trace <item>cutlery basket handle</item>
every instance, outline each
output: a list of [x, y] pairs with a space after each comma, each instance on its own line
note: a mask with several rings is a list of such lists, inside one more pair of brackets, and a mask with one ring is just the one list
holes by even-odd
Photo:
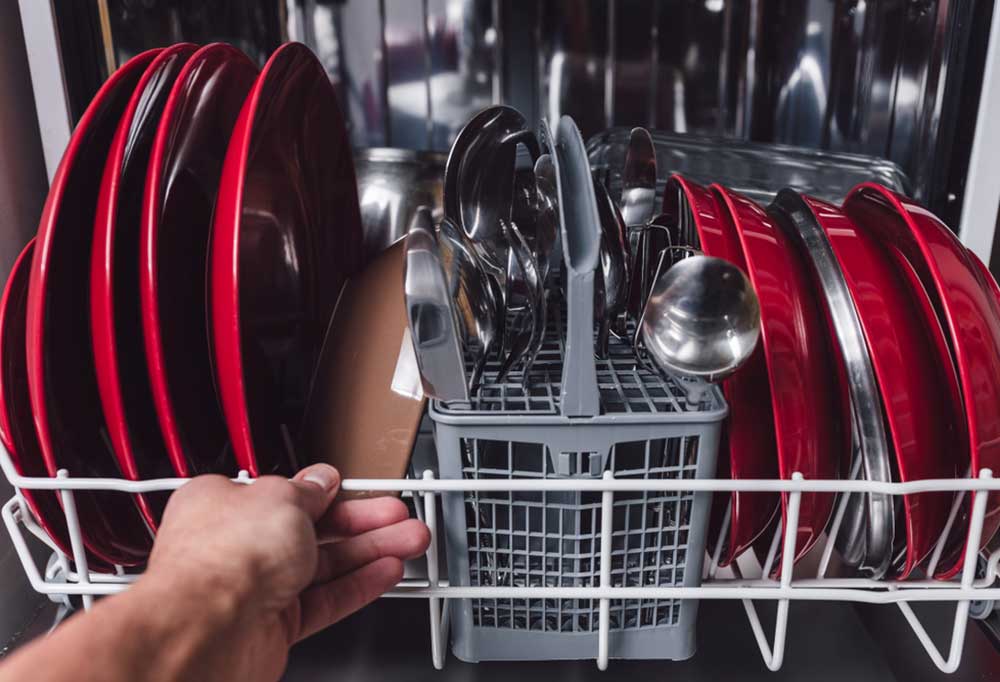
[[567, 323], [560, 400], [562, 415], [568, 417], [589, 417], [599, 415], [600, 409], [594, 349], [594, 303], [595, 281], [600, 255], [600, 226], [589, 161], [581, 135], [572, 118], [564, 115], [559, 121], [553, 138], [546, 122], [542, 122], [542, 135], [549, 138], [556, 172], [562, 254], [566, 285]]

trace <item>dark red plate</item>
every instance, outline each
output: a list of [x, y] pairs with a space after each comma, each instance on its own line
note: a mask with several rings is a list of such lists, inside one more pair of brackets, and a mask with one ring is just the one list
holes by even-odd
[[302, 44], [288, 43], [279, 48], [268, 61], [247, 98], [233, 132], [226, 155], [213, 226], [210, 270], [213, 355], [223, 411], [238, 466], [252, 474], [289, 473], [298, 467], [293, 450], [325, 331], [344, 281], [362, 267], [362, 235], [353, 163], [345, 123], [326, 73], [312, 52]]
[[[822, 309], [801, 256], [764, 209], [745, 197], [718, 185], [711, 187], [729, 210], [745, 256], [748, 274], [759, 298], [761, 313], [761, 338], [771, 390], [779, 474], [786, 480], [798, 471], [807, 479], [837, 479], [845, 476], [851, 448], [849, 400]], [[796, 543], [796, 560], [802, 557], [820, 538], [831, 515], [835, 495], [823, 493], [802, 493]], [[782, 495], [782, 519], [786, 526], [788, 495]]]
[[[152, 142], [169, 92], [183, 65], [196, 49], [195, 45], [179, 44], [162, 50], [144, 72], [120, 120], [107, 156], [96, 211], [91, 255], [90, 300], [92, 342], [99, 394], [112, 447], [125, 477], [131, 480], [162, 478], [173, 474], [157, 422], [143, 353], [141, 315], [138, 286], [140, 261], [139, 242], [142, 195]], [[139, 507], [150, 528], [157, 528], [167, 498], [166, 494], [142, 494], [135, 496]]]
[[140, 231], [140, 291], [146, 362], [159, 425], [174, 472], [183, 477], [204, 473], [236, 474], [213, 376], [207, 316], [206, 284], [207, 262], [213, 215], [225, 154], [233, 127], [258, 71], [242, 52], [226, 44], [211, 44], [197, 51], [183, 66], [170, 93], [157, 130], [147, 170]]
[[[970, 464], [973, 477], [983, 468], [997, 470], [1000, 465], [1000, 367], [1000, 324], [990, 292], [982, 283], [966, 250], [951, 231], [926, 209], [885, 187], [866, 182], [852, 190], [844, 203], [844, 210], [858, 225], [884, 242], [894, 244], [909, 263], [928, 294], [942, 326], [947, 329], [952, 358], [957, 371], [965, 409], [964, 428], [968, 440], [956, 439], [948, 449], [959, 471], [963, 473]], [[938, 563], [935, 578], [949, 578], [960, 572], [964, 559], [964, 526], [958, 523], [959, 531]], [[1000, 526], [1000, 495], [990, 494], [981, 539], [984, 546]]]
[[[48, 477], [33, 422], [27, 379], [25, 337], [27, 295], [34, 240], [26, 245], [13, 265], [0, 302], [0, 439], [18, 473], [25, 476]], [[65, 518], [55, 493], [50, 491], [22, 489], [22, 493], [34, 517], [60, 550], [69, 557], [73, 556]], [[92, 554], [88, 558], [89, 570], [110, 571], [110, 566]]]
[[[77, 125], [51, 185], [37, 233], [28, 294], [26, 352], [31, 405], [42, 454], [50, 476], [65, 467], [71, 476], [118, 477], [122, 475], [110, 446], [101, 411], [90, 338], [88, 285], [92, 236], [102, 171], [117, 125], [142, 74], [161, 50], [151, 50], [136, 56], [112, 74], [98, 92]], [[145, 561], [153, 540], [130, 495], [107, 491], [75, 494], [85, 545], [105, 562], [131, 566]]]
[[[741, 369], [721, 385], [729, 406], [729, 415], [723, 428], [717, 474], [719, 478], [746, 479], [774, 479], [779, 474], [771, 398], [763, 346], [759, 344], [750, 358]], [[678, 217], [678, 188], [683, 192], [689, 206], [702, 251], [708, 255], [724, 259], [746, 272], [747, 264], [729, 210], [712, 191], [679, 175], [670, 177], [665, 190], [663, 212], [677, 221]], [[730, 497], [716, 496], [717, 503], [729, 499], [731, 511], [729, 531], [719, 562], [719, 566], [727, 566], [766, 530], [778, 509], [779, 497], [777, 493], [757, 493], [733, 492]], [[724, 504], [715, 504], [711, 537], [717, 536], [725, 509]]]
[[[861, 229], [835, 205], [803, 195], [803, 199], [826, 233], [848, 285], [862, 327], [878, 385], [896, 459], [899, 481], [935, 478], [951, 478], [962, 475], [950, 450], [958, 440], [963, 417], [957, 377], [945, 344], [942, 330], [919, 281], [912, 281], [908, 264], [892, 242], [881, 242], [867, 230]], [[905, 530], [905, 554], [893, 562], [898, 578], [905, 579], [933, 550], [944, 529], [953, 497], [950, 493], [939, 492], [904, 496]]]

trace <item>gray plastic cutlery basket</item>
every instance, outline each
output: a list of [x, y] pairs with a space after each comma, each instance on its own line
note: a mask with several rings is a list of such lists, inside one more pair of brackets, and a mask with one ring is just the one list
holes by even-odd
[[[566, 292], [550, 294], [546, 340], [532, 369], [528, 390], [522, 387], [520, 370], [498, 383], [496, 362], [488, 365], [480, 388], [469, 404], [432, 402], [429, 413], [434, 425], [439, 477], [455, 479], [515, 479], [600, 478], [608, 470], [618, 479], [708, 478], [714, 476], [720, 429], [728, 407], [715, 386], [692, 386], [637, 365], [630, 345], [613, 339], [607, 360], [595, 360], [593, 350], [594, 240], [599, 234], [589, 166], [580, 136], [571, 120], [563, 118], [553, 137], [543, 124], [542, 139], [555, 158], [559, 188]], [[498, 492], [443, 492], [442, 499], [450, 585], [468, 586], [547, 587], [597, 586], [600, 582], [601, 492]], [[597, 647], [599, 599], [503, 599], [451, 599], [452, 652], [463, 661], [591, 658]], [[646, 492], [614, 493], [611, 586], [699, 586], [712, 493]], [[683, 659], [694, 655], [696, 600], [636, 599], [611, 601], [609, 655], [616, 658]]]

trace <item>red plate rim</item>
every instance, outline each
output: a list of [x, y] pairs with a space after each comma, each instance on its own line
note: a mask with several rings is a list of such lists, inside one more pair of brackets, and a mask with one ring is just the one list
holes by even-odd
[[245, 179], [255, 120], [262, 92], [273, 68], [290, 54], [307, 53], [315, 60], [313, 53], [302, 43], [284, 43], [271, 56], [261, 71], [248, 95], [235, 126], [225, 158], [214, 218], [210, 260], [212, 345], [221, 404], [238, 466], [254, 477], [260, 473], [252, 438], [245, 387], [240, 324], [239, 265], [239, 241]]
[[[180, 43], [161, 50], [146, 67], [131, 96], [114, 134], [104, 168], [95, 215], [91, 262], [90, 293], [92, 345], [98, 388], [112, 449], [124, 476], [130, 480], [138, 480], [139, 475], [121, 387], [123, 378], [118, 358], [119, 351], [115, 317], [115, 244], [118, 231], [118, 202], [120, 194], [124, 159], [137, 109], [144, 98], [146, 88], [166, 62], [186, 53], [193, 53], [197, 48], [191, 43]], [[145, 495], [140, 494], [135, 497], [140, 511], [152, 529], [158, 527], [156, 516]], [[124, 229], [139, 228], [137, 224]]]
[[[784, 420], [790, 418], [777, 402], [782, 400], [775, 388], [778, 383], [773, 361], [775, 341], [770, 338], [765, 321], [770, 314], [762, 286], [755, 268], [750, 267], [749, 244], [736, 202], [740, 200], [760, 211], [764, 220], [772, 220], [766, 212], [749, 199], [715, 182], [710, 188], [720, 196], [729, 211], [747, 259], [748, 274], [761, 302], [761, 340], [766, 358], [767, 374], [771, 387], [772, 409], [774, 416], [779, 469], [782, 478], [790, 478], [791, 456], [789, 438], [794, 429], [786, 430], [782, 428]], [[833, 511], [833, 496], [807, 494], [802, 495], [796, 543], [796, 561], [806, 554], [820, 538]], [[851, 422], [848, 414], [839, 422], [833, 417], [847, 406], [846, 388], [838, 378], [836, 367], [831, 367], [830, 381], [833, 390], [823, 392], [803, 388], [796, 392], [800, 399], [804, 390], [816, 400], [830, 402], [829, 408], [813, 405], [805, 414], [815, 415], [828, 414], [831, 435], [844, 439], [844, 425]], [[812, 471], [800, 471], [804, 476], [824, 478], [821, 473], [824, 465], [830, 467], [833, 479], [840, 464], [827, 462], [820, 456], [820, 452], [835, 446], [812, 434], [817, 449]], [[800, 256], [787, 241], [780, 226], [773, 225], [774, 231], [792, 260]], [[782, 495], [782, 515], [783, 525], [787, 518], [788, 495]], [[817, 309], [818, 324], [825, 330], [826, 326], [822, 311]], [[803, 276], [810, 281], [803, 264]], [[780, 569], [780, 565], [773, 568], [775, 575]]]
[[[87, 140], [89, 131], [95, 118], [105, 105], [108, 98], [115, 94], [122, 81], [133, 78], [138, 71], [144, 70], [161, 50], [157, 48], [138, 54], [112, 73], [99, 90], [76, 126], [52, 181], [39, 224], [32, 261], [28, 294], [26, 332], [27, 340], [27, 363], [30, 399], [34, 420], [43, 458], [50, 476], [55, 476], [59, 468], [53, 442], [45, 381], [44, 352], [47, 342], [45, 323], [45, 309], [50, 281], [49, 265], [62, 205], [67, 189], [67, 178]], [[93, 553], [108, 564], [115, 564], [115, 560], [104, 555], [98, 547], [89, 547]]]
[[55, 476], [58, 468], [52, 445], [45, 387], [42, 349], [46, 340], [43, 309], [49, 284], [48, 265], [60, 207], [66, 190], [66, 177], [80, 151], [82, 142], [98, 109], [123, 80], [138, 70], [144, 70], [161, 50], [156, 48], [138, 55], [114, 72], [99, 90], [76, 126], [51, 183], [37, 233], [29, 284], [27, 326], [27, 360], [32, 409], [43, 453], [50, 475]]
[[[747, 274], [746, 258], [727, 205], [713, 191], [678, 174], [673, 174], [668, 180], [664, 196], [664, 212], [671, 195], [671, 186], [675, 184], [681, 188], [690, 206], [701, 249], [705, 254], [729, 261]], [[730, 438], [733, 430], [729, 427], [736, 421], [749, 419], [754, 426], [756, 437], [752, 445], [758, 449], [756, 454], [768, 456], [775, 462], [770, 475], [757, 471], [750, 478], [769, 478], [777, 473], [776, 445], [774, 431], [774, 417], [762, 343], [741, 370], [722, 383], [722, 388], [727, 397], [754, 392], [760, 399], [750, 410], [732, 410], [732, 404], [737, 401], [730, 400], [730, 414], [725, 427], [729, 432], [723, 442], [730, 448], [728, 454], [731, 460], [734, 452]], [[732, 492], [730, 496], [731, 508], [728, 540], [718, 561], [718, 566], [726, 566], [747, 549], [766, 531], [778, 510], [780, 502], [777, 493], [746, 493]], [[773, 507], [767, 517], [767, 521], [757, 527], [746, 528], [746, 516], [739, 513], [741, 497], [747, 505], [773, 502]], [[706, 221], [718, 223], [718, 230], [714, 231], [708, 228]], [[754, 377], [763, 377], [764, 381], [758, 384], [752, 381]], [[730, 466], [730, 475], [735, 479], [734, 468]], [[765, 419], [760, 411], [768, 412]]]
[[[869, 277], [872, 267], [880, 271], [878, 279], [898, 282], [900, 286], [882, 285], [877, 288], [892, 291], [898, 290], [901, 296], [909, 299], [912, 312], [890, 305], [881, 310], [870, 310], [869, 296], [858, 290], [856, 269], [850, 266], [858, 257], [852, 250], [843, 248], [839, 236], [849, 237], [867, 233], [855, 225], [853, 219], [833, 203], [802, 195], [804, 201], [826, 233], [855, 305], [877, 381], [900, 480], [905, 482], [917, 478], [945, 478], [955, 475], [955, 471], [932, 471], [924, 476], [914, 476], [912, 472], [929, 466], [928, 459], [946, 452], [950, 446], [948, 434], [953, 428], [946, 426], [938, 433], [938, 442], [924, 451], [924, 461], [908, 460], [916, 454], [908, 443], [925, 444], [927, 433], [918, 434], [919, 424], [940, 424], [939, 411], [918, 420], [911, 414], [899, 414], [900, 404], [899, 391], [910, 391], [902, 371], [912, 378], [912, 372], [894, 366], [893, 352], [873, 336], [881, 323], [895, 330], [904, 330], [924, 327], [925, 317], [918, 312], [926, 307], [915, 296], [892, 261], [893, 256], [873, 237], [869, 237], [873, 242], [869, 257], [862, 255], [862, 259], [873, 260], [864, 270]], [[928, 502], [918, 506], [915, 496], [903, 496], [907, 542], [905, 564], [898, 570], [897, 579], [904, 579], [934, 550], [934, 543], [921, 547], [917, 555], [915, 516]], [[943, 374], [923, 372], [923, 388], [911, 393], [909, 403], [926, 403], [926, 396], [948, 392], [958, 398], [958, 376], [951, 372], [954, 385], [946, 387], [947, 377]], [[925, 350], [936, 353], [938, 348], [929, 335], [919, 339], [908, 339], [908, 350], [912, 353], [913, 343], [920, 343]], [[935, 543], [943, 529], [950, 501], [945, 500], [941, 527], [932, 535]], [[838, 217], [842, 222], [830, 223], [830, 215]], [[934, 334], [935, 330], [926, 330], [927, 335]], [[950, 358], [944, 358], [951, 367]]]
[[[960, 263], [964, 263], [982, 291], [982, 282], [967, 254], [967, 250], [938, 218], [924, 208], [888, 188], [872, 181], [858, 185], [849, 192], [844, 202], [845, 207], [853, 200], [884, 200], [904, 223], [918, 248], [934, 285], [934, 297], [939, 305], [935, 306], [952, 342], [950, 346], [965, 408], [965, 420], [972, 470], [977, 473], [985, 464], [982, 450], [990, 445], [995, 439], [988, 438], [984, 441], [981, 434], [983, 427], [973, 406], [980, 402], [981, 391], [977, 391], [970, 372], [968, 350], [965, 343], [958, 343], [963, 338], [946, 288], [943, 283], [944, 278], [931, 245], [923, 232], [924, 228], [933, 229], [943, 236], [943, 242]], [[987, 543], [1000, 525], [1000, 496], [994, 495], [989, 496], [981, 543]], [[956, 576], [963, 568], [964, 551], [955, 564], [944, 569], [938, 568], [935, 578], [946, 579]], [[995, 312], [983, 318], [988, 327], [992, 325], [995, 339], [1000, 339], [1000, 322], [994, 319]], [[996, 307], [990, 300], [992, 296], [983, 291], [992, 312]], [[993, 443], [992, 447], [997, 450], [1000, 445]]]
[[143, 319], [145, 350], [155, 408], [171, 464], [179, 477], [190, 477], [191, 471], [183, 446], [166, 376], [166, 365], [160, 319], [157, 246], [160, 223], [159, 209], [163, 198], [162, 177], [169, 143], [174, 130], [173, 121], [188, 79], [208, 58], [218, 54], [222, 55], [220, 66], [235, 60], [244, 60], [252, 64], [246, 55], [236, 48], [226, 43], [212, 43], [197, 50], [183, 66], [168, 97], [152, 147], [143, 198], [140, 244], [141, 264], [140, 291]]
[[[11, 311], [12, 297], [16, 295], [26, 295], [27, 280], [30, 275], [31, 260], [36, 238], [32, 238], [25, 246], [13, 264], [0, 301], [0, 349], [4, 347], [9, 336], [19, 330], [9, 328]], [[68, 556], [73, 556], [64, 520], [61, 516], [58, 520], [52, 519], [45, 512], [36, 495], [52, 495], [52, 506], [58, 509], [58, 502], [54, 499], [55, 493], [48, 491], [37, 491], [25, 488], [20, 490], [36, 520], [60, 550]], [[7, 377], [3, 368], [2, 357], [4, 351], [0, 350], [0, 441], [9, 454], [10, 459], [18, 473], [22, 475], [31, 475], [25, 467], [23, 461], [24, 453], [20, 452], [14, 441], [13, 430], [10, 413], [12, 406], [8, 400], [11, 389], [7, 384]], [[96, 557], [91, 556], [91, 562], [102, 563]], [[44, 470], [46, 464], [42, 461], [38, 463]]]

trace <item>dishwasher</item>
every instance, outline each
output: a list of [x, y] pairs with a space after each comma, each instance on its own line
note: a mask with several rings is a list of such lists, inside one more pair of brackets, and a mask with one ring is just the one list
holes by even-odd
[[[714, 381], [680, 380], [638, 364], [613, 327], [611, 349], [594, 350], [592, 303], [598, 283], [581, 273], [565, 224], [592, 221], [591, 174], [615, 201], [629, 191], [628, 156], [635, 127], [651, 130], [655, 201], [681, 214], [684, 191], [691, 221], [705, 220], [685, 183], [719, 183], [762, 205], [791, 206], [787, 189], [837, 203], [859, 183], [876, 182], [929, 208], [994, 275], [1000, 271], [996, 234], [1000, 216], [1000, 130], [1000, 19], [990, 0], [230, 0], [196, 3], [179, 0], [17, 1], [0, 7], [0, 150], [0, 263], [6, 280], [21, 246], [31, 237], [70, 136], [94, 95], [115, 70], [146, 49], [178, 43], [230, 43], [260, 66], [285, 42], [301, 42], [315, 55], [335, 90], [353, 152], [366, 257], [373, 258], [403, 237], [418, 203], [440, 218], [447, 155], [467, 122], [489, 107], [504, 105], [520, 114], [558, 164], [562, 293], [548, 297], [533, 384], [487, 362], [478, 393], [456, 403], [432, 399], [421, 418], [407, 466], [388, 476], [367, 476], [348, 490], [397, 492], [431, 529], [432, 545], [423, 559], [408, 562], [403, 583], [369, 607], [293, 647], [284, 679], [425, 679], [668, 674], [690, 679], [1000, 679], [999, 540], [986, 537], [988, 491], [998, 491], [988, 467], [948, 484], [810, 480], [798, 474], [738, 483], [715, 472], [729, 438], [727, 399]], [[0, 637], [9, 653], [103, 596], [127, 590], [135, 572], [88, 572], [74, 496], [89, 485], [134, 493], [175, 488], [179, 484], [65, 477], [41, 485], [60, 491], [74, 552], [60, 552], [28, 509], [24, 495], [41, 481], [20, 475], [3, 452], [4, 537], [0, 541]], [[981, 491], [964, 510], [970, 540], [952, 580], [890, 580], [842, 573], [847, 551], [838, 542], [852, 493], [888, 497], [943, 491]], [[781, 496], [781, 511], [746, 553], [726, 560], [725, 529], [735, 522], [737, 494]], [[833, 523], [793, 574], [798, 526], [819, 493], [842, 493]], [[820, 390], [797, 401], [832, 406], [837, 398]], [[631, 328], [637, 358], [643, 317]], [[957, 518], [964, 495], [956, 495], [947, 527]], [[854, 415], [854, 443], [865, 418]]]

